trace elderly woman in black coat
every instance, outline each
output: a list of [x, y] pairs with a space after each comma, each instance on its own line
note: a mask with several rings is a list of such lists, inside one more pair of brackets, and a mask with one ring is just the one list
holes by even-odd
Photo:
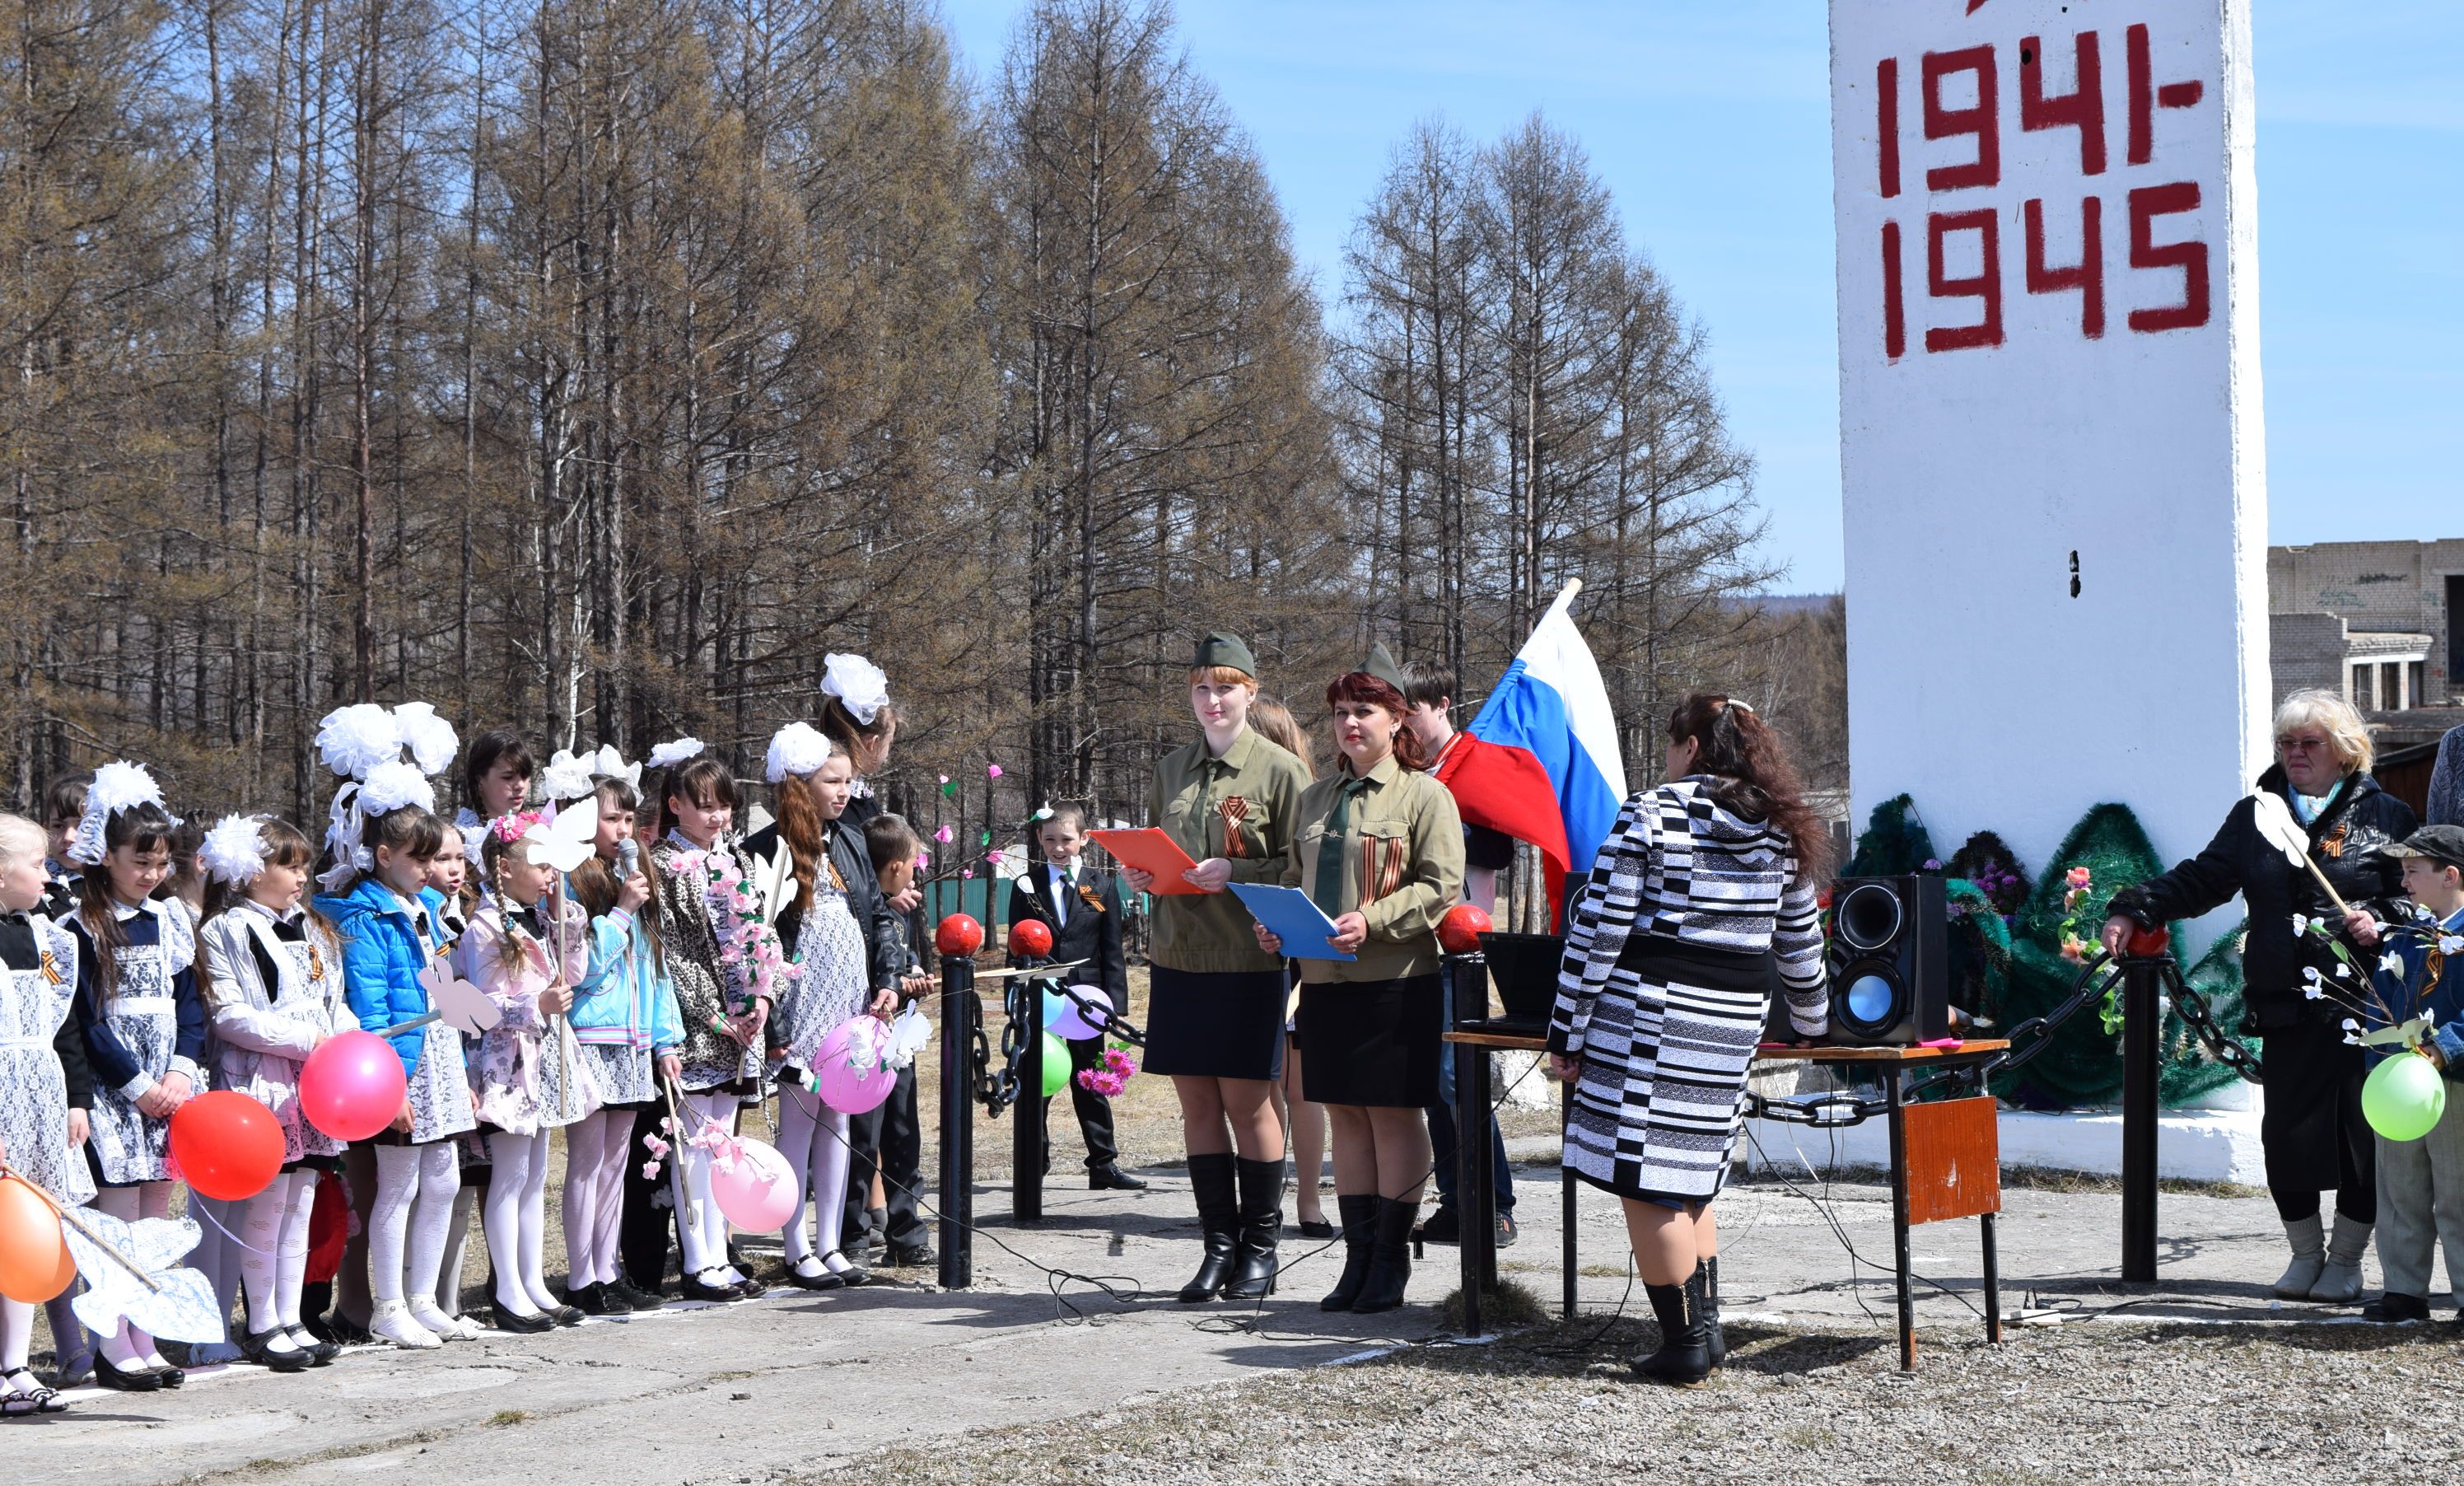
[[[2360, 1105], [2365, 1068], [2361, 1048], [2344, 1043], [2338, 1002], [2304, 998], [2303, 966], [2332, 974], [2337, 963], [2324, 945], [2295, 931], [2296, 915], [2335, 920], [2335, 906], [2308, 870], [2292, 865], [2257, 830], [2253, 798], [2243, 798], [2199, 855], [2154, 879], [2116, 894], [2101, 940], [2116, 955], [2132, 929], [2197, 917], [2241, 895], [2250, 914], [2244, 962], [2245, 1031], [2258, 1034], [2265, 1103], [2260, 1126], [2267, 1179], [2293, 1250], [2293, 1261], [2274, 1288], [2280, 1297], [2349, 1304], [2362, 1293], [2361, 1262], [2376, 1215], [2374, 1145]], [[2387, 919], [2400, 895], [2399, 865], [2385, 850], [2413, 832], [2416, 819], [2408, 805], [2384, 791], [2368, 772], [2374, 751], [2365, 724], [2348, 702], [2329, 691], [2304, 691], [2286, 699], [2274, 720], [2277, 763], [2259, 777], [2257, 789], [2282, 798], [2309, 838], [2311, 858], [2353, 912], [2344, 928], [2369, 915]], [[2319, 1193], [2329, 1187], [2337, 1191], [2333, 1240], [2323, 1234]], [[2364, 965], [2375, 957], [2355, 948]]]

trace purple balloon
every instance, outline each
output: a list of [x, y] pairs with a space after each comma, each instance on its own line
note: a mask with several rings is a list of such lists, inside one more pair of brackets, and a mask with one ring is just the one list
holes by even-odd
[[870, 1014], [861, 1014], [832, 1030], [824, 1039], [813, 1069], [819, 1095], [829, 1107], [850, 1115], [868, 1113], [884, 1103], [896, 1083], [896, 1069], [885, 1066], [886, 1025]]

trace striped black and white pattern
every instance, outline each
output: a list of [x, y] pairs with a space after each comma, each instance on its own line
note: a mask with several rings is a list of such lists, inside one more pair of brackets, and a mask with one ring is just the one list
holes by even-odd
[[1807, 1036], [1827, 1031], [1827, 1000], [1818, 918], [1812, 886], [1796, 881], [1793, 848], [1785, 834], [1729, 812], [1705, 792], [1713, 781], [1696, 776], [1661, 786], [1628, 800], [1571, 918], [1550, 1039], [1552, 1051], [1583, 1060], [1564, 1145], [1564, 1164], [1587, 1179], [1626, 1195], [1707, 1199], [1723, 1185], [1741, 1115], [1746, 1077], [1768, 1010], [1770, 965], [1776, 960], [1794, 1028]]

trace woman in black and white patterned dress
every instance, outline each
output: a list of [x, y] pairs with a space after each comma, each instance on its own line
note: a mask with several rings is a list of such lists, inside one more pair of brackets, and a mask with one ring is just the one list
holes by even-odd
[[1747, 1074], [1767, 1018], [1775, 959], [1796, 1031], [1811, 1038], [1828, 1031], [1822, 943], [1815, 894], [1825, 832], [1803, 800], [1782, 741], [1743, 703], [1703, 694], [1686, 697], [1670, 718], [1665, 783], [1628, 799], [1571, 916], [1550, 1037], [1551, 1070], [1576, 1087], [1562, 1147], [1565, 1167], [1622, 1199], [1631, 1244], [1664, 1337], [1660, 1351], [1634, 1364], [1639, 1373], [1661, 1382], [1699, 1382], [1726, 1351], [1717, 1318], [1717, 1231], [1710, 1206], [1723, 1186], [1742, 1115]]

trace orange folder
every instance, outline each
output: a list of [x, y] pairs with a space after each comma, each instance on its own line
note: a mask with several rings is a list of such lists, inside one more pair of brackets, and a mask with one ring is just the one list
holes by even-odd
[[1197, 865], [1167, 832], [1156, 827], [1133, 830], [1092, 830], [1087, 834], [1124, 865], [1151, 875], [1154, 879], [1150, 891], [1159, 895], [1197, 895], [1203, 891], [1186, 882], [1182, 876]]

